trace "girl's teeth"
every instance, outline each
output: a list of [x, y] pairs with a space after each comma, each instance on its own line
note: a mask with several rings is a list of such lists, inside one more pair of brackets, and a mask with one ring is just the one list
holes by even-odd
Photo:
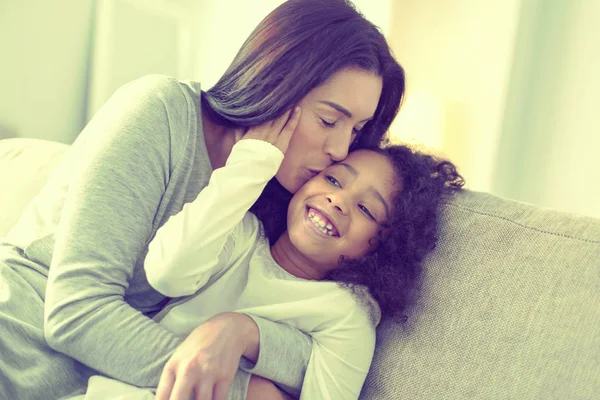
[[331, 223], [327, 223], [318, 216], [316, 215], [311, 211], [310, 213], [309, 211], [309, 217], [311, 220], [320, 231], [329, 236], [333, 236], [333, 227]]

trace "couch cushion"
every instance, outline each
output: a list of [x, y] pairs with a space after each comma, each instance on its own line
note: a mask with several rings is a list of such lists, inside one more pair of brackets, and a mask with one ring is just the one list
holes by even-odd
[[439, 245], [426, 261], [426, 283], [420, 300], [404, 326], [395, 325], [390, 321], [383, 321], [378, 330], [378, 344], [373, 365], [363, 390], [362, 399], [590, 399], [600, 394], [600, 220], [557, 212], [499, 198], [488, 194], [466, 191], [449, 202], [444, 211]]
[[0, 237], [5, 236], [10, 229], [16, 222], [24, 209], [32, 198], [37, 194], [47, 179], [53, 168], [69, 146], [61, 143], [35, 139], [13, 138], [0, 140]]

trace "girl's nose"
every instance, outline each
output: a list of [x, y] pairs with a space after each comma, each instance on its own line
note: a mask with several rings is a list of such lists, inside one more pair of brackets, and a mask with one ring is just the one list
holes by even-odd
[[331, 195], [326, 196], [327, 201], [334, 207], [334, 209], [342, 214], [346, 214], [347, 209], [343, 201], [339, 195], [335, 195], [331, 194]]

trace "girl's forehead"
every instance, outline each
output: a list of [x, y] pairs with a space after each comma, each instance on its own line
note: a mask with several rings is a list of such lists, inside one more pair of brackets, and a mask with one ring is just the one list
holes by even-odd
[[347, 158], [343, 162], [347, 163], [353, 166], [358, 169], [370, 169], [377, 168], [382, 169], [382, 173], [388, 170], [392, 172], [392, 165], [388, 160], [387, 156], [384, 155], [371, 150], [360, 149], [362, 150], [356, 150], [348, 154]]
[[339, 168], [343, 168], [351, 175], [376, 187], [382, 191], [388, 192], [391, 197], [391, 193], [401, 188], [398, 187], [399, 182], [392, 164], [386, 155], [369, 150], [357, 150], [350, 153], [346, 159], [333, 165]]

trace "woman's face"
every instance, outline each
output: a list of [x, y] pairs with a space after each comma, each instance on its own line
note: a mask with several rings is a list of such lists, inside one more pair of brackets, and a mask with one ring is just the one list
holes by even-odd
[[283, 162], [276, 176], [279, 182], [289, 191], [294, 193], [306, 182], [334, 162], [343, 160], [347, 156], [350, 145], [360, 130], [373, 116], [377, 108], [382, 88], [382, 79], [371, 72], [353, 68], [339, 71], [330, 77], [325, 83], [309, 92], [298, 104], [302, 110], [299, 122], [291, 140]]
[[385, 156], [368, 150], [358, 150], [351, 153], [344, 161], [331, 165], [299, 189], [290, 202], [287, 219], [289, 239], [293, 246], [306, 258], [306, 262], [323, 272], [336, 268], [341, 255], [351, 258], [359, 258], [368, 253], [374, 243], [369, 243], [370, 239], [378, 237], [382, 225], [388, 220], [394, 195], [401, 187], [401, 183], [396, 178], [393, 167]]

